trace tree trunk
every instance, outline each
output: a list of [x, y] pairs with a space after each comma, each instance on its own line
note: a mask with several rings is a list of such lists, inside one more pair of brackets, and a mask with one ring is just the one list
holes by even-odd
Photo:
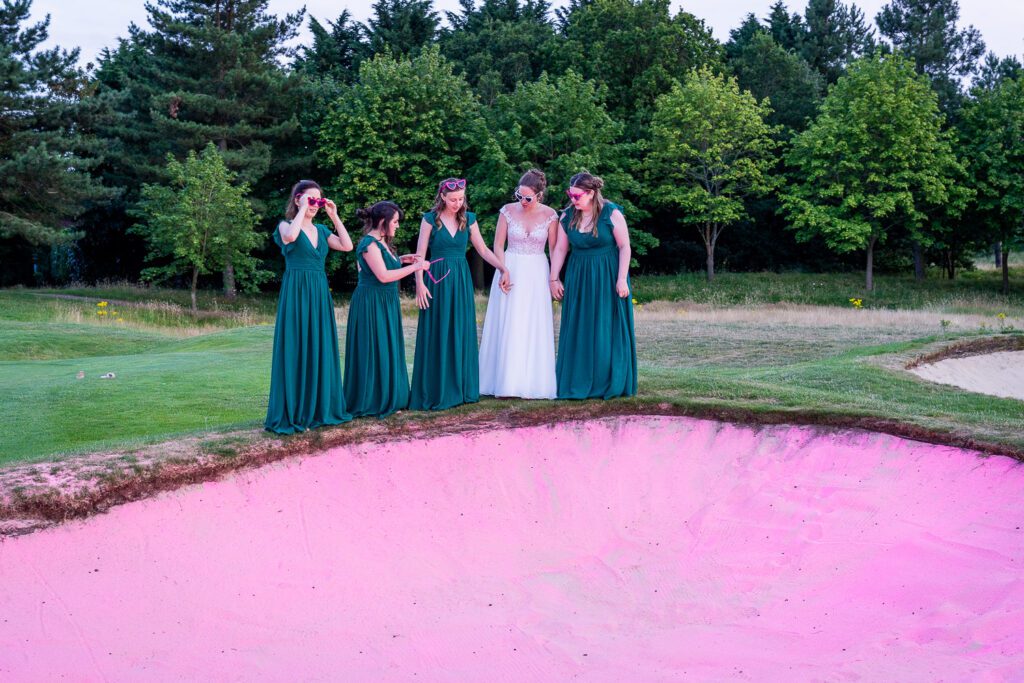
[[912, 250], [914, 270], [915, 279], [919, 281], [923, 280], [925, 277], [925, 271], [921, 244], [915, 240], [912, 245]]
[[474, 288], [479, 291], [483, 290], [484, 286], [484, 262], [481, 256], [474, 249], [471, 253], [471, 272]]
[[194, 267], [193, 270], [191, 285], [191, 305], [193, 314], [198, 312], [197, 301], [197, 285], [199, 269]]
[[956, 272], [956, 266], [954, 253], [952, 249], [946, 249], [946, 267], [947, 279], [954, 280]]
[[873, 250], [876, 239], [875, 237], [871, 237], [867, 248], [866, 269], [866, 281], [865, 288], [868, 292], [873, 291]]
[[235, 274], [231, 257], [230, 254], [226, 260], [223, 272], [223, 283], [225, 296], [229, 298], [234, 298], [237, 294]]
[[1002, 293], [1007, 296], [1010, 294], [1009, 281], [1009, 272], [1008, 259], [1010, 251], [1007, 242], [1003, 242], [1001, 259], [1002, 273]]
[[1002, 242], [997, 242], [993, 244], [994, 258], [994, 264], [996, 268], [1000, 268], [1002, 264]]
[[712, 283], [714, 279], [715, 274], [714, 253], [716, 237], [717, 237], [715, 229], [712, 225], [706, 224], [702, 234], [706, 249], [706, 279], [708, 283]]

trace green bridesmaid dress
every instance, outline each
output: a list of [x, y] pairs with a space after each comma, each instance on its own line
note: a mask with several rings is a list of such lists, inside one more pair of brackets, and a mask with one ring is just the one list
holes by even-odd
[[265, 425], [267, 430], [283, 434], [290, 434], [321, 426], [342, 423], [352, 419], [346, 408], [342, 389], [338, 340], [333, 304], [324, 268], [330, 232], [325, 226], [317, 224], [317, 243], [315, 247], [302, 230], [295, 241], [284, 245], [279, 230], [274, 230], [274, 240], [282, 249], [286, 266], [281, 286], [275, 324], [269, 401]]
[[618, 273], [618, 249], [613, 235], [612, 212], [621, 207], [606, 201], [598, 220], [596, 238], [592, 232], [582, 233], [569, 227], [575, 209], [571, 206], [560, 221], [567, 234], [571, 248], [565, 276], [557, 359], [556, 363], [557, 397], [564, 399], [609, 398], [635, 395], [637, 391], [637, 362], [632, 302], [631, 297], [620, 298], [615, 289]]
[[432, 295], [429, 308], [419, 311], [410, 407], [416, 410], [440, 410], [479, 401], [479, 367], [476, 316], [472, 278], [466, 256], [471, 225], [477, 220], [474, 213], [466, 212], [467, 227], [452, 235], [432, 210], [422, 217], [433, 226], [429, 244], [429, 260], [444, 259], [432, 265], [430, 271], [438, 283], [425, 276], [425, 283]]
[[397, 281], [389, 283], [380, 282], [365, 262], [365, 253], [370, 244], [377, 244], [388, 270], [403, 268], [399, 260], [378, 240], [367, 234], [356, 247], [356, 256], [359, 267], [358, 282], [349, 307], [346, 342], [344, 393], [348, 408], [354, 416], [374, 416], [382, 418], [409, 406], [409, 382], [406, 361]]

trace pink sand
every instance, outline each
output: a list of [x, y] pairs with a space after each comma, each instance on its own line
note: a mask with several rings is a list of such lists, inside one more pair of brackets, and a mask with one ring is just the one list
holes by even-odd
[[1009, 459], [860, 432], [828, 433], [805, 428], [750, 429], [688, 418], [623, 418], [353, 449], [337, 449], [116, 508], [108, 514], [0, 543], [0, 681], [238, 680], [456, 681], [885, 680], [1021, 680], [1024, 676], [1024, 469]]

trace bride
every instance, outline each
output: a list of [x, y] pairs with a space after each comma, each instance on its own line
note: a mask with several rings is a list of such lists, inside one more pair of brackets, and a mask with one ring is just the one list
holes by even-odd
[[493, 281], [487, 308], [480, 347], [480, 393], [491, 396], [553, 399], [556, 395], [555, 358], [552, 306], [549, 285], [549, 264], [544, 248], [553, 249], [557, 235], [557, 212], [541, 203], [546, 187], [545, 173], [533, 168], [521, 177], [514, 195], [517, 201], [500, 208], [493, 251], [507, 266], [514, 287], [506, 294], [502, 292], [498, 276]]

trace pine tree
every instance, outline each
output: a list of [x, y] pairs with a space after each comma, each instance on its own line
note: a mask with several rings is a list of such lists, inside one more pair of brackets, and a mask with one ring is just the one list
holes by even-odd
[[[279, 63], [294, 54], [284, 43], [295, 36], [303, 11], [280, 18], [265, 13], [269, 0], [159, 0], [147, 5], [150, 31], [133, 25], [116, 50], [102, 54], [97, 76], [101, 89], [121, 94], [122, 125], [105, 132], [110, 139], [126, 141], [106, 172], [131, 188], [164, 178], [163, 160], [168, 152], [179, 158], [214, 142], [229, 168], [254, 188], [257, 198], [268, 198], [283, 191], [299, 170], [307, 168], [313, 146], [303, 140], [297, 113], [307, 91], [300, 76], [286, 74]], [[233, 263], [225, 263], [224, 288], [229, 297], [235, 292]], [[266, 206], [257, 200], [259, 211]]]
[[544, 72], [555, 72], [558, 43], [554, 27], [548, 16], [550, 7], [546, 0], [483, 0], [478, 7], [473, 0], [460, 0], [461, 12], [446, 12], [449, 28], [441, 33], [440, 42], [443, 54], [460, 68], [485, 104], [492, 105], [499, 94], [513, 91], [517, 83], [534, 81]]
[[852, 3], [848, 5], [838, 0], [809, 0], [804, 17], [806, 31], [800, 51], [805, 60], [823, 76], [827, 83], [834, 83], [842, 74], [849, 63], [871, 52], [874, 48], [874, 31], [867, 22], [862, 11]]
[[417, 54], [426, 46], [431, 45], [436, 39], [440, 20], [438, 14], [433, 10], [431, 0], [376, 0], [373, 6], [373, 15], [363, 28], [372, 55], [387, 51], [396, 56]]
[[370, 55], [370, 49], [364, 37], [362, 25], [352, 20], [349, 12], [346, 8], [335, 21], [328, 21], [326, 27], [313, 17], [308, 20], [313, 41], [311, 46], [302, 46], [295, 60], [294, 68], [311, 78], [318, 79], [329, 77], [342, 84], [352, 83], [357, 77], [360, 63]]
[[25, 281], [32, 277], [32, 263], [47, 276], [50, 247], [68, 243], [78, 236], [76, 220], [90, 202], [110, 197], [113, 192], [102, 187], [90, 173], [100, 159], [100, 145], [83, 131], [84, 118], [93, 113], [81, 101], [87, 94], [85, 75], [77, 66], [79, 50], [37, 49], [48, 38], [49, 16], [35, 24], [23, 26], [29, 19], [32, 0], [4, 0], [0, 7], [0, 122], [0, 269], [6, 282]]
[[978, 30], [971, 26], [961, 30], [957, 26], [960, 12], [958, 0], [893, 0], [877, 14], [876, 21], [881, 34], [889, 39], [893, 47], [902, 51], [913, 61], [918, 72], [927, 75], [939, 96], [940, 107], [949, 115], [955, 114], [962, 101], [959, 79], [977, 72], [978, 60], [985, 54], [985, 45]]
[[797, 52], [801, 49], [806, 31], [802, 17], [796, 13], [790, 14], [783, 0], [776, 0], [770, 9], [766, 23], [768, 32], [779, 46], [788, 51]]

